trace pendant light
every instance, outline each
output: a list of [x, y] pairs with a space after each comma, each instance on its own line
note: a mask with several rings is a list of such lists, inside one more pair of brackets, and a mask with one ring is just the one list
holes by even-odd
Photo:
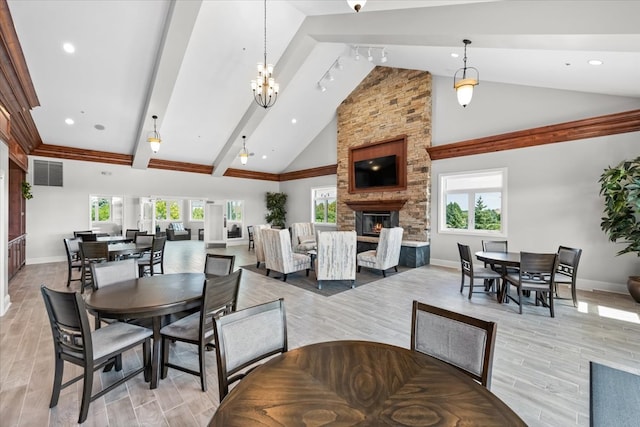
[[357, 12], [359, 12], [364, 5], [365, 5], [367, 0], [347, 0], [349, 7]]
[[249, 156], [249, 152], [247, 151], [245, 142], [246, 138], [245, 134], [242, 136], [243, 142], [243, 147], [239, 154], [240, 160], [242, 165], [246, 165], [248, 161]]
[[267, 63], [267, 41], [266, 8], [266, 0], [264, 0], [264, 61], [257, 64], [258, 75], [256, 79], [251, 81], [251, 86], [256, 103], [265, 109], [266, 109], [274, 105], [277, 99], [279, 90], [279, 86], [275, 81], [273, 74], [274, 69], [273, 65]]
[[[464, 67], [457, 70], [454, 76], [454, 88], [456, 91], [459, 104], [464, 107], [468, 105], [472, 99], [474, 87], [479, 84], [479, 73], [477, 69], [473, 67], [467, 67], [467, 53], [466, 55], [467, 45], [471, 44], [471, 40], [465, 39], [463, 40], [464, 46], [464, 59], [463, 57]], [[467, 71], [474, 72], [475, 74], [475, 78], [469, 77], [467, 75]], [[462, 76], [458, 78], [458, 74], [462, 71]]]
[[158, 117], [154, 114], [152, 117], [154, 124], [154, 130], [148, 136], [147, 140], [153, 153], [157, 153], [159, 150], [161, 142], [162, 142], [160, 134], [157, 131], [156, 126], [156, 122]]

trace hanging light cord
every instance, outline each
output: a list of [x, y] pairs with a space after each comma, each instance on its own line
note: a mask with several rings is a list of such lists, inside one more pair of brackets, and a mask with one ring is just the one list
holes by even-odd
[[264, 66], [267, 67], [267, 13], [266, 0], [264, 0]]
[[466, 78], [467, 62], [467, 46], [468, 44], [466, 39], [464, 42], [464, 51], [463, 64], [464, 62], [463, 74], [462, 78], [464, 79]]

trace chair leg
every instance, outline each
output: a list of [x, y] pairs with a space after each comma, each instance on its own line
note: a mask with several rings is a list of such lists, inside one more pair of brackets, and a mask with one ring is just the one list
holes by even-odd
[[355, 287], [355, 280], [352, 280], [351, 283], [351, 288], [354, 289]]
[[161, 340], [162, 340], [162, 344], [161, 365], [161, 379], [165, 379], [166, 378], [168, 373], [168, 369], [167, 365], [169, 358], [169, 340], [163, 337]]
[[284, 274], [283, 277], [283, 282], [286, 282], [287, 278], [287, 274]]
[[306, 269], [306, 275], [308, 278], [309, 274], [310, 269]]
[[83, 389], [82, 396], [80, 413], [78, 423], [81, 424], [85, 421], [88, 415], [89, 406], [91, 401], [91, 395], [93, 384], [93, 366], [85, 366], [85, 369], [83, 383]]
[[470, 281], [469, 290], [468, 299], [471, 300], [473, 292], [474, 277], [470, 277]]
[[382, 272], [383, 277], [386, 278], [386, 274], [385, 270], [381, 270]]
[[60, 394], [63, 375], [64, 367], [64, 361], [60, 358], [56, 356], [55, 364], [55, 368], [53, 388], [49, 407], [52, 408], [56, 406], [58, 402], [58, 399]]
[[68, 269], [67, 287], [70, 287], [71, 278], [72, 274], [72, 269], [71, 264], [69, 264]]
[[577, 307], [578, 304], [576, 290], [576, 285], [577, 284], [573, 283], [571, 285], [571, 291], [573, 303], [574, 307]]
[[144, 376], [145, 382], [151, 382], [151, 353], [150, 348], [151, 346], [150, 339], [146, 339], [143, 344], [143, 360], [145, 369], [144, 372]]
[[519, 314], [522, 314], [522, 290], [520, 286], [517, 287], [518, 298], [519, 310]]
[[549, 305], [551, 317], [553, 318], [555, 317], [554, 312], [554, 305], [553, 298], [554, 300], [553, 294], [551, 291], [549, 294]]
[[204, 344], [200, 342], [199, 349], [199, 362], [200, 370], [201, 388], [203, 392], [207, 391], [206, 373], [205, 364], [205, 353]]
[[397, 266], [394, 266], [395, 273], [396, 272], [398, 272]]
[[320, 280], [318, 280], [318, 289], [321, 290], [322, 288], [322, 281]]
[[461, 278], [460, 293], [464, 292], [463, 291], [464, 286], [465, 276], [464, 272], [461, 273]]
[[270, 272], [270, 269], [267, 269], [266, 272], [266, 276], [269, 276]]
[[361, 271], [361, 267], [359, 264], [357, 267], [357, 272], [360, 273]]
[[258, 261], [256, 265], [256, 268], [259, 268], [260, 266], [260, 261]]

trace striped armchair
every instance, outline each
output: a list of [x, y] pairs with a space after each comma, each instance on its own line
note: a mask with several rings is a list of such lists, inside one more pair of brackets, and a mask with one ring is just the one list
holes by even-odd
[[357, 257], [358, 272], [363, 266], [369, 268], [381, 270], [384, 278], [386, 275], [385, 271], [393, 266], [396, 272], [399, 260], [403, 234], [403, 227], [395, 227], [393, 228], [383, 228], [380, 233], [379, 242], [376, 250], [371, 250], [359, 253]]
[[332, 231], [318, 233], [317, 257], [315, 261], [315, 270], [318, 283], [318, 289], [321, 289], [323, 280], [351, 280], [351, 288], [355, 288], [356, 269], [357, 235], [355, 231]]
[[291, 226], [291, 233], [292, 237], [291, 242], [293, 252], [306, 254], [310, 250], [315, 250], [317, 247], [315, 225], [312, 223], [293, 223]]
[[272, 225], [268, 224], [262, 224], [258, 225], [254, 225], [253, 230], [254, 246], [256, 257], [257, 263], [256, 268], [259, 268], [261, 262], [264, 263], [265, 259], [264, 249], [262, 237], [262, 231], [265, 229], [270, 229]]
[[264, 229], [262, 233], [265, 254], [266, 274], [268, 277], [272, 269], [283, 274], [283, 281], [286, 281], [288, 274], [294, 272], [306, 269], [306, 274], [308, 277], [310, 266], [310, 256], [292, 252], [290, 235], [288, 230]]

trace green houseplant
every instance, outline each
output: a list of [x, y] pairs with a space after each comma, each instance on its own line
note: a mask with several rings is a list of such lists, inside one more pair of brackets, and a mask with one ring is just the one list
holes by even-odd
[[[640, 258], [640, 156], [632, 160], [626, 160], [613, 167], [606, 168], [600, 177], [599, 182], [601, 186], [600, 193], [604, 198], [605, 203], [601, 226], [602, 230], [606, 232], [610, 241], [615, 242], [619, 240], [627, 245], [616, 254], [621, 255], [628, 253], [636, 253]], [[636, 301], [640, 303], [640, 276], [630, 276], [628, 283], [629, 292]]]
[[285, 209], [287, 198], [287, 193], [267, 192], [265, 198], [268, 212], [265, 216], [265, 220], [275, 228], [284, 228], [286, 219], [286, 209]]
[[31, 190], [31, 185], [26, 181], [22, 181], [21, 184], [22, 195], [24, 199], [28, 200], [33, 198], [33, 196]]

